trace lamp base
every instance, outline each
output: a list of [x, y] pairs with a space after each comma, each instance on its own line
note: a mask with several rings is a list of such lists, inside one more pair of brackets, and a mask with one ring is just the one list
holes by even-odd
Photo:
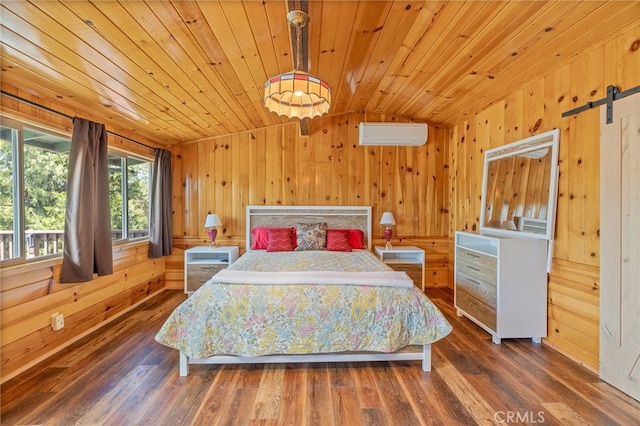
[[385, 227], [384, 233], [385, 241], [386, 239], [385, 249], [388, 250], [392, 249], [391, 239], [392, 235], [392, 229], [391, 227], [387, 227], [386, 229]]
[[215, 240], [217, 235], [217, 229], [215, 228], [210, 228], [207, 230], [210, 241], [209, 246], [209, 248], [212, 248], [216, 246]]

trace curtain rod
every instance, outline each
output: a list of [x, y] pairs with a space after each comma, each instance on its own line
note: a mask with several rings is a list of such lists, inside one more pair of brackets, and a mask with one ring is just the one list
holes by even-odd
[[[18, 101], [43, 110], [58, 116], [71, 120], [75, 117], [69, 115], [45, 106], [41, 105], [29, 100], [20, 97], [4, 91], [5, 90], [0, 90], [0, 93], [5, 96]], [[140, 142], [114, 132], [107, 130], [107, 133], [120, 138], [125, 139], [131, 142], [144, 147], [155, 150], [156, 148], [152, 147]]]

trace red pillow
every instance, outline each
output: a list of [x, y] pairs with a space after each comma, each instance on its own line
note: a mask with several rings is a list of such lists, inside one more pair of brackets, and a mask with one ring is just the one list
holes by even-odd
[[293, 251], [294, 248], [292, 242], [292, 232], [291, 228], [268, 228], [266, 232], [268, 241], [266, 249], [270, 252]]
[[251, 231], [253, 235], [253, 240], [251, 244], [251, 250], [266, 249], [268, 240], [267, 237], [267, 228], [263, 227], [257, 227]]
[[349, 229], [349, 244], [352, 249], [366, 249], [364, 242], [364, 231], [357, 229]]
[[326, 247], [328, 251], [334, 251], [351, 252], [352, 250], [349, 242], [350, 238], [350, 231], [345, 229], [336, 229], [332, 230], [327, 230], [326, 239]]
[[262, 250], [267, 249], [268, 243], [268, 236], [267, 231], [273, 229], [277, 229], [292, 230], [292, 243], [295, 249], [296, 241], [295, 228], [276, 228], [260, 227], [256, 227], [251, 231], [253, 235], [253, 240], [251, 244], [251, 250]]

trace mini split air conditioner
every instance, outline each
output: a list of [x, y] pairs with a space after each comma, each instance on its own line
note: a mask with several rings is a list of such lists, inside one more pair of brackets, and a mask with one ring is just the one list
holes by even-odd
[[428, 133], [428, 126], [424, 123], [382, 123], [362, 122], [359, 126], [359, 145], [374, 146], [418, 146], [422, 145], [427, 141]]

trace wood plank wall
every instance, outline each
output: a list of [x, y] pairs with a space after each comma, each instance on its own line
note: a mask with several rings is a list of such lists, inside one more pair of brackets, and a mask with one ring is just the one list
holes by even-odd
[[[98, 277], [90, 282], [75, 284], [60, 284], [59, 280], [62, 260], [58, 258], [2, 267], [0, 273], [0, 347], [1, 383], [13, 377], [39, 361], [162, 290], [165, 286], [165, 259], [148, 259], [148, 242], [138, 242], [113, 247], [114, 271], [112, 275]], [[72, 125], [70, 120], [2, 96], [2, 114], [21, 119], [70, 134]], [[76, 114], [91, 119], [82, 113], [66, 109], [62, 106], [3, 85], [3, 90], [25, 99], [72, 116]], [[114, 147], [142, 155], [154, 155], [152, 150], [110, 135], [109, 144]], [[58, 331], [53, 331], [51, 325], [51, 315], [56, 312], [64, 314], [65, 327]]]
[[206, 244], [205, 217], [210, 212], [218, 214], [223, 225], [217, 236], [221, 244], [238, 245], [244, 251], [245, 235], [245, 206], [251, 205], [372, 205], [374, 243], [380, 244], [383, 240], [381, 227], [376, 224], [383, 211], [393, 211], [397, 224], [394, 231], [394, 244], [417, 245], [427, 250], [427, 285], [448, 285], [448, 202], [448, 129], [429, 126], [428, 143], [419, 147], [361, 147], [358, 142], [358, 126], [361, 121], [403, 121], [399, 118], [370, 113], [354, 113], [311, 120], [309, 137], [299, 137], [298, 124], [294, 123], [173, 147], [174, 173], [174, 254], [167, 262], [167, 287], [183, 288], [183, 250], [192, 246]]
[[[599, 239], [598, 112], [592, 111], [562, 119], [561, 112], [605, 96], [606, 85], [615, 84], [623, 90], [640, 84], [640, 26], [574, 57], [569, 63], [523, 85], [519, 90], [450, 129], [431, 127], [428, 145], [418, 148], [365, 148], [357, 146], [357, 124], [361, 121], [392, 121], [394, 117], [355, 113], [312, 121], [310, 138], [299, 137], [296, 123], [174, 147], [174, 230], [175, 254], [166, 260], [166, 279], [169, 287], [182, 288], [182, 249], [205, 242], [204, 215], [211, 210], [220, 215], [224, 225], [222, 243], [244, 245], [244, 207], [249, 204], [299, 204], [317, 205], [340, 204], [373, 205], [375, 221], [385, 209], [393, 210], [398, 221], [395, 243], [409, 242], [427, 249], [428, 270], [437, 271], [426, 282], [440, 286], [452, 280], [454, 230], [478, 230], [483, 150], [555, 128], [561, 128], [561, 171], [554, 261], [549, 286], [549, 337], [543, 341], [595, 371], [598, 361]], [[2, 309], [2, 380], [55, 347], [72, 339], [82, 330], [48, 333], [50, 307], [67, 314], [69, 324], [84, 323], [88, 315], [98, 323], [134, 302], [147, 291], [157, 291], [165, 274], [165, 260], [153, 261], [137, 256], [136, 250], [146, 254], [146, 249], [135, 246], [123, 256], [128, 259], [115, 273], [125, 281], [125, 289], [106, 277], [79, 286], [68, 302], [50, 304], [58, 295], [43, 292], [56, 289], [57, 263], [34, 264], [26, 269], [3, 268], [0, 298]], [[70, 123], [43, 111], [2, 98], [2, 111], [69, 130]], [[32, 315], [5, 318], [5, 300], [12, 300]], [[70, 114], [86, 117], [86, 112], [65, 110], [27, 93], [15, 91], [17, 95]], [[66, 313], [67, 307], [80, 307], [75, 296], [94, 293], [94, 303]], [[36, 318], [37, 325], [15, 325], [27, 316]], [[374, 226], [374, 243], [381, 243], [381, 228]], [[11, 339], [3, 337], [6, 327], [13, 327]], [[3, 90], [15, 92], [3, 83]]]
[[[453, 127], [451, 134], [450, 164], [452, 169], [451, 173], [450, 238], [456, 230], [477, 231], [479, 227], [480, 203], [484, 150], [556, 128], [560, 128], [560, 172], [556, 235], [552, 270], [549, 277], [548, 318], [548, 336], [544, 342], [594, 371], [598, 369], [599, 319], [599, 110], [595, 109], [562, 119], [562, 112], [605, 97], [607, 85], [615, 85], [624, 90], [640, 85], [640, 27], [636, 27], [603, 44], [597, 45], [575, 57], [567, 64], [523, 85], [521, 89]], [[450, 258], [453, 259], [453, 242], [450, 247]]]

